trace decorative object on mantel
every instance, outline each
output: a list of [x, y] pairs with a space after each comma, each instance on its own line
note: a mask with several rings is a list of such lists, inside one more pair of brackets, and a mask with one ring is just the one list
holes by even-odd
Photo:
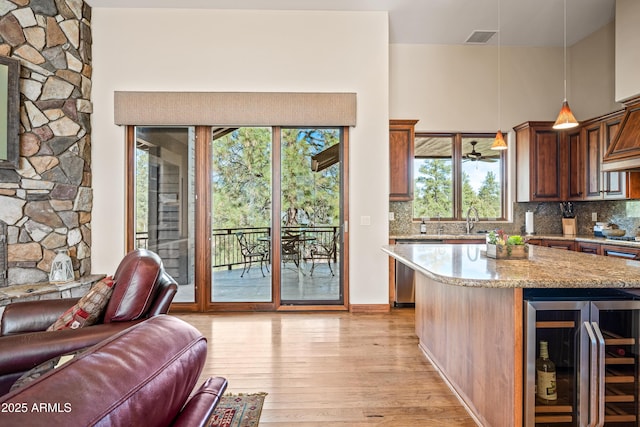
[[529, 255], [529, 246], [520, 235], [506, 235], [503, 230], [494, 230], [487, 234], [487, 245], [486, 256], [490, 258], [501, 259], [528, 259]]
[[64, 249], [57, 250], [57, 254], [54, 258], [51, 266], [51, 270], [49, 276], [49, 281], [53, 283], [64, 283], [72, 281], [74, 278], [74, 274], [72, 262], [68, 254], [68, 250]]

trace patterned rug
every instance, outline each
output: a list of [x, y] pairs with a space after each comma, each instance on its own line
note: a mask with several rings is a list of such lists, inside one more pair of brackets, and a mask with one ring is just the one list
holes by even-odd
[[258, 427], [260, 416], [265, 398], [268, 393], [228, 395], [222, 397], [211, 418], [209, 427]]

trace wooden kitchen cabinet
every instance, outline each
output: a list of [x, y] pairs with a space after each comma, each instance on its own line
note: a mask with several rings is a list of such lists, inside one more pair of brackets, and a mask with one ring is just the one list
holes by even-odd
[[568, 150], [563, 141], [563, 133], [552, 129], [553, 122], [527, 122], [513, 128], [516, 133], [516, 189], [518, 202], [543, 201], [562, 201], [567, 199], [568, 167], [567, 169]]
[[602, 159], [619, 128], [624, 111], [617, 111], [583, 123], [581, 136], [585, 146], [585, 200], [605, 200], [626, 199], [631, 197], [630, 190], [639, 185], [629, 182], [630, 186], [626, 188], [628, 179], [638, 180], [638, 175], [633, 173], [619, 172], [602, 172]]
[[571, 251], [575, 250], [575, 241], [571, 240], [562, 240], [542, 239], [542, 245], [548, 247], [558, 249], [571, 250]]
[[602, 255], [616, 257], [633, 260], [640, 260], [640, 248], [636, 248], [625, 246], [601, 244]]
[[390, 192], [389, 197], [390, 201], [408, 201], [413, 200], [413, 169], [414, 151], [415, 125], [418, 120], [390, 120], [390, 128], [389, 132], [390, 146]]
[[600, 243], [595, 243], [579, 241], [575, 242], [575, 250], [579, 252], [589, 253], [598, 255], [602, 255], [602, 249]]

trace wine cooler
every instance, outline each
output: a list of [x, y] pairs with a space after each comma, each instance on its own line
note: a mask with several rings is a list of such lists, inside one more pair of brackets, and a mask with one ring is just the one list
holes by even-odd
[[640, 426], [640, 383], [639, 379], [640, 303], [634, 293], [614, 293], [607, 299], [584, 299], [578, 300], [534, 298], [526, 302], [525, 328], [524, 412], [525, 426]]

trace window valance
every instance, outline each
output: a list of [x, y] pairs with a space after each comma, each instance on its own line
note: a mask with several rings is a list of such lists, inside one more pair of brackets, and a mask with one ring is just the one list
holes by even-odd
[[309, 93], [265, 92], [144, 92], [116, 91], [114, 95], [114, 120], [117, 125], [201, 125], [254, 126], [356, 126], [356, 93]]

